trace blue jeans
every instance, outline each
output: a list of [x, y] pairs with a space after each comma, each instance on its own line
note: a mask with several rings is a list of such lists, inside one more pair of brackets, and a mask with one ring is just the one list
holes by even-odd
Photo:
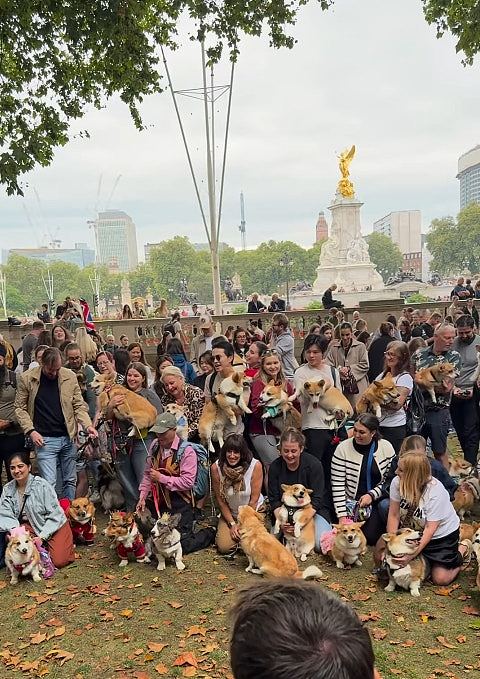
[[68, 436], [58, 437], [53, 437], [43, 436], [44, 445], [36, 450], [39, 475], [43, 478], [55, 488], [57, 485], [57, 463], [59, 468], [59, 483], [57, 489], [57, 495], [72, 500], [75, 498], [76, 483], [76, 448], [74, 443]]
[[115, 466], [119, 479], [124, 491], [125, 501], [127, 511], [134, 511], [139, 499], [139, 485], [143, 477], [147, 456], [147, 451], [153, 439], [153, 435], [149, 435], [144, 441], [138, 438], [134, 438], [132, 442], [127, 445], [128, 452], [123, 452], [123, 450], [119, 450], [115, 459]]

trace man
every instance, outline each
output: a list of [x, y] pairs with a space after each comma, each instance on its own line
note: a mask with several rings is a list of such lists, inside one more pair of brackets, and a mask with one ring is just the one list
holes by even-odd
[[37, 344], [39, 335], [46, 328], [42, 320], [33, 321], [32, 329], [24, 338], [22, 344], [22, 359], [23, 371], [27, 371], [32, 360], [31, 355]]
[[195, 317], [200, 315], [199, 308], [198, 310], [198, 306], [195, 302], [193, 305], [192, 303], [192, 315], [195, 316]]
[[427, 344], [431, 344], [433, 341], [434, 332], [435, 328], [441, 324], [443, 320], [442, 314], [438, 312], [433, 312], [428, 319], [421, 326], [426, 337]]
[[215, 338], [220, 337], [224, 338], [213, 330], [212, 320], [210, 314], [204, 314], [199, 317], [200, 332], [192, 339], [190, 347], [190, 361], [197, 373], [197, 376], [201, 374], [199, 359], [204, 352], [212, 349], [212, 340]]
[[106, 341], [103, 347], [105, 351], [108, 351], [113, 354], [115, 350], [119, 348], [115, 343], [115, 338], [113, 334], [110, 334], [106, 336]]
[[338, 300], [333, 300], [333, 293], [337, 288], [337, 284], [332, 284], [324, 293], [322, 297], [322, 302], [324, 309], [331, 309], [332, 307], [341, 308], [344, 306], [342, 302]]
[[120, 348], [122, 348], [127, 349], [130, 343], [129, 339], [126, 335], [122, 334], [120, 337]]
[[192, 504], [192, 491], [196, 482], [198, 461], [196, 452], [192, 445], [188, 443], [180, 450], [182, 443], [176, 432], [177, 422], [173, 414], [165, 412], [157, 417], [155, 424], [149, 431], [156, 435], [156, 440], [149, 449], [144, 475], [139, 487], [140, 495], [136, 510], [139, 512], [144, 511], [147, 499], [152, 493], [155, 500], [149, 504], [153, 514], [168, 512], [172, 514], [180, 513], [181, 518], [177, 528], [180, 533], [183, 554], [187, 554], [209, 546], [215, 540], [215, 529], [210, 527], [193, 532], [194, 508]]
[[[213, 397], [219, 393], [220, 385], [223, 380], [236, 372], [233, 366], [234, 354], [233, 346], [224, 338], [216, 338], [212, 347], [212, 358], [215, 372], [207, 377], [204, 390], [206, 402], [211, 401]], [[244, 426], [240, 410], [235, 407], [232, 408], [237, 411], [237, 421], [236, 425], [229, 424], [225, 427], [224, 434], [224, 439], [231, 433], [243, 434]]]
[[15, 414], [24, 434], [29, 436], [36, 450], [39, 474], [55, 488], [57, 479], [57, 464], [61, 473], [62, 497], [74, 500], [76, 485], [76, 450], [73, 442], [80, 424], [90, 436], [97, 437], [97, 432], [93, 427], [75, 375], [71, 370], [62, 367], [61, 353], [57, 348], [49, 347], [42, 356], [42, 365], [22, 374], [18, 381], [15, 403]]
[[[436, 394], [437, 403], [433, 403], [428, 392], [423, 392], [425, 407], [426, 422], [420, 433], [425, 439], [430, 438], [432, 450], [435, 457], [448, 469], [447, 441], [450, 424], [450, 414], [449, 407], [454, 386], [454, 381], [449, 379], [443, 381], [442, 389]], [[461, 358], [459, 352], [452, 349], [455, 336], [455, 329], [452, 325], [444, 324], [437, 327], [434, 332], [433, 345], [419, 349], [413, 354], [411, 361], [413, 377], [416, 371], [440, 363], [452, 363], [459, 372], [461, 368]]]
[[480, 336], [474, 332], [474, 319], [469, 315], [462, 315], [457, 322], [457, 336], [453, 342], [452, 349], [458, 352], [461, 358], [461, 367], [459, 375], [456, 379], [450, 406], [450, 413], [453, 425], [456, 431], [465, 459], [476, 467], [480, 440], [479, 391], [478, 384], [474, 383], [474, 377], [478, 366], [477, 349], [480, 345]]
[[268, 307], [268, 312], [274, 313], [279, 312], [284, 312], [286, 309], [286, 305], [285, 301], [279, 298], [278, 294], [274, 293], [272, 296], [271, 301]]
[[452, 290], [450, 296], [452, 300], [455, 295], [461, 300], [466, 299], [470, 297], [470, 293], [465, 286], [465, 281], [464, 277], [459, 277], [456, 284]]
[[24, 436], [22, 431], [18, 424], [15, 414], [14, 404], [16, 392], [16, 374], [8, 369], [6, 365], [7, 350], [3, 344], [0, 344], [0, 493], [2, 488], [1, 479], [4, 464], [8, 480], [11, 480], [10, 470], [8, 466], [8, 460], [14, 453], [18, 453], [24, 449]]
[[375, 660], [371, 640], [367, 629], [360, 621], [353, 609], [334, 595], [315, 583], [301, 581], [276, 579], [263, 581], [240, 591], [231, 613], [233, 623], [230, 647], [230, 660], [234, 679], [340, 679], [381, 679], [374, 666]]
[[71, 297], [67, 296], [62, 304], [58, 305], [55, 314], [55, 318], [58, 320], [62, 319], [63, 316], [67, 310], [70, 305], [71, 301]]
[[291, 331], [289, 327], [289, 322], [287, 316], [281, 313], [276, 313], [272, 319], [272, 334], [271, 347], [276, 351], [280, 358], [284, 374], [289, 381], [293, 382], [294, 373], [299, 366], [294, 354], [294, 339]]
[[258, 293], [253, 293], [251, 299], [248, 303], [247, 312], [248, 314], [257, 313], [263, 313], [267, 311], [267, 307], [260, 301]]
[[37, 318], [46, 324], [51, 322], [51, 318], [50, 314], [48, 310], [48, 306], [47, 304], [43, 304], [41, 305], [42, 311], [37, 313]]
[[428, 338], [422, 323], [423, 318], [423, 314], [419, 309], [415, 309], [411, 315], [411, 326], [412, 330], [411, 337], [420, 337], [425, 340], [429, 339]]

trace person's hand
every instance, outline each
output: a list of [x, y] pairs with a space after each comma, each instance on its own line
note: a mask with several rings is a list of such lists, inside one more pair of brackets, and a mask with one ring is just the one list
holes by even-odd
[[394, 558], [394, 562], [396, 566], [397, 565], [401, 568], [402, 568], [408, 565], [417, 555], [416, 553], [408, 555], [405, 555], [400, 558]]
[[447, 394], [451, 392], [453, 390], [454, 386], [454, 378], [448, 377], [442, 380], [442, 384], [441, 393], [445, 393]]
[[155, 469], [151, 469], [150, 472], [150, 479], [158, 483], [161, 481], [161, 477], [162, 475], [160, 471]]
[[141, 513], [145, 511], [145, 498], [141, 497], [140, 497], [135, 510], [137, 513]]
[[351, 520], [347, 517], [341, 517], [339, 520], [340, 525], [351, 523]]
[[348, 367], [340, 367], [339, 370], [339, 372], [342, 377], [346, 377], [348, 374]]
[[7, 429], [10, 425], [10, 421], [8, 420], [0, 419], [0, 430], [2, 430]]
[[284, 534], [289, 534], [293, 535], [294, 533], [294, 525], [290, 524], [283, 524], [282, 526], [281, 524], [281, 529]]
[[125, 402], [125, 396], [121, 394], [117, 394], [111, 397], [108, 405], [112, 407], [117, 407], [123, 405]]
[[32, 431], [29, 436], [32, 442], [35, 447], [43, 447], [44, 445], [44, 440], [42, 436], [42, 435], [35, 431]]
[[456, 386], [453, 390], [453, 395], [458, 398], [463, 399], [468, 399], [472, 397], [473, 391], [472, 389], [466, 389], [464, 390]]
[[372, 498], [370, 494], [365, 494], [359, 498], [359, 505], [361, 508], [372, 505]]
[[241, 538], [238, 526], [239, 525], [235, 524], [234, 525], [230, 527], [230, 535], [232, 540], [236, 542], [239, 542]]
[[88, 426], [90, 427], [87, 427], [86, 431], [91, 438], [98, 438], [98, 433], [96, 429], [92, 426]]

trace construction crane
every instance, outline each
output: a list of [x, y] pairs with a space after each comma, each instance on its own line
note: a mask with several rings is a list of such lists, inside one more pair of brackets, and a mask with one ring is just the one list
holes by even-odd
[[241, 234], [241, 244], [242, 250], [246, 250], [246, 226], [245, 217], [244, 196], [242, 191], [240, 194], [240, 199], [241, 219], [240, 226], [238, 227]]
[[106, 204], [105, 206], [105, 210], [108, 210], [109, 206], [110, 206], [111, 200], [122, 176], [123, 175], [119, 174], [116, 179], [114, 183], [111, 191]]

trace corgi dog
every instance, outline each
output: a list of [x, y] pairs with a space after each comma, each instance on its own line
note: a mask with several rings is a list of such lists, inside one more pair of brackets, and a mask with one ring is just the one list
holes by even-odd
[[476, 579], [476, 585], [480, 590], [480, 527], [478, 527], [476, 531], [472, 537], [472, 550], [475, 555], [478, 565]]
[[198, 430], [202, 442], [212, 453], [215, 449], [211, 441], [216, 441], [222, 447], [224, 442], [223, 436], [225, 428], [228, 423], [236, 426], [238, 414], [244, 413], [248, 414], [252, 412], [247, 405], [250, 389], [250, 380], [242, 373], [236, 372], [221, 381], [219, 392], [211, 401], [205, 404], [202, 414], [199, 419]]
[[[327, 414], [325, 420], [329, 425], [330, 429], [339, 429], [353, 414], [353, 408], [343, 393], [328, 381], [321, 379], [317, 381], [308, 381], [304, 383], [300, 393], [310, 401], [306, 412], [311, 413], [316, 409], [321, 407]], [[289, 400], [293, 400], [298, 394], [294, 394]]]
[[151, 531], [151, 535], [148, 546], [149, 546], [153, 555], [157, 557], [158, 563], [157, 570], [160, 571], [166, 568], [165, 562], [167, 558], [173, 558], [177, 569], [181, 571], [185, 569], [185, 565], [183, 562], [183, 554], [180, 540], [181, 536], [177, 528], [182, 517], [179, 513], [172, 515], [167, 513], [163, 513], [156, 522]]
[[428, 564], [425, 558], [421, 554], [411, 561], [405, 566], [399, 567], [396, 560], [410, 554], [413, 554], [417, 548], [421, 538], [421, 532], [408, 528], [398, 529], [395, 533], [385, 533], [382, 537], [386, 544], [385, 554], [384, 558], [386, 563], [389, 576], [389, 584], [384, 588], [386, 592], [394, 592], [397, 585], [405, 590], [409, 590], [412, 596], [416, 597], [420, 596], [419, 588], [428, 575]]
[[11, 577], [9, 582], [13, 585], [17, 584], [20, 575], [25, 576], [30, 575], [34, 582], [40, 582], [42, 579], [41, 575], [42, 571], [40, 556], [37, 547], [31, 534], [26, 530], [23, 525], [11, 530], [5, 553], [5, 563]]
[[145, 546], [143, 540], [136, 524], [133, 512], [116, 511], [111, 514], [109, 523], [103, 533], [112, 540], [111, 549], [115, 548], [120, 559], [119, 567], [127, 567], [129, 555], [132, 555], [138, 563], [150, 563], [150, 560], [146, 553]]
[[463, 521], [465, 514], [471, 511], [474, 505], [480, 498], [480, 482], [478, 478], [474, 476], [469, 476], [462, 481], [455, 491], [454, 495], [453, 506], [461, 521]]
[[188, 440], [188, 421], [186, 415], [185, 417], [184, 408], [176, 403], [168, 403], [164, 408], [165, 411], [173, 414], [177, 422], [177, 426], [176, 431], [180, 439], [184, 440]]
[[263, 405], [264, 411], [261, 418], [265, 420], [270, 419], [271, 422], [281, 433], [285, 427], [293, 427], [297, 429], [301, 429], [301, 414], [291, 403], [287, 393], [282, 389], [281, 385], [276, 385], [272, 379], [264, 388], [260, 396], [260, 403]]
[[454, 379], [458, 374], [454, 365], [450, 363], [444, 362], [445, 363], [440, 363], [418, 370], [415, 374], [415, 383], [422, 389], [428, 392], [433, 403], [437, 403], [435, 390], [441, 388], [444, 380], [447, 379]]
[[94, 545], [94, 537], [97, 531], [95, 520], [95, 507], [88, 497], [81, 497], [75, 499], [70, 502], [69, 506], [65, 512], [70, 525], [75, 543], [79, 542], [83, 542], [88, 546]]
[[368, 412], [374, 414], [377, 418], [381, 418], [382, 414], [382, 407], [397, 403], [401, 393], [397, 389], [393, 376], [388, 372], [381, 380], [374, 380], [360, 397], [356, 406], [356, 410], [358, 415]]
[[314, 518], [316, 511], [312, 506], [310, 496], [313, 491], [300, 484], [288, 485], [282, 483], [281, 487], [283, 491], [282, 500], [283, 504], [278, 513], [274, 528], [274, 534], [280, 534], [281, 525], [286, 524], [292, 524], [294, 527], [294, 534], [285, 534], [286, 547], [295, 557], [300, 558], [301, 561], [305, 561], [308, 555], [313, 551], [315, 544], [315, 529]]
[[321, 577], [322, 573], [317, 566], [308, 566], [303, 572], [298, 569], [297, 562], [293, 554], [286, 549], [276, 537], [268, 532], [264, 524], [263, 517], [247, 504], [239, 507], [237, 519], [241, 538], [240, 545], [249, 560], [246, 572], [273, 577], [290, 577], [307, 579]]
[[[465, 523], [460, 523], [460, 536], [459, 540], [460, 542], [465, 539], [467, 539], [473, 542], [475, 534], [479, 531], [480, 527], [480, 523], [475, 522], [471, 524]], [[480, 537], [480, 531], [478, 536]], [[480, 538], [479, 542], [480, 544]]]
[[97, 374], [90, 385], [98, 397], [101, 411], [105, 412], [109, 402], [112, 397], [118, 395], [123, 396], [125, 400], [123, 404], [114, 408], [113, 413], [117, 419], [129, 422], [133, 425], [128, 436], [134, 436], [138, 430], [147, 429], [154, 425], [157, 415], [156, 408], [141, 396], [121, 385], [116, 383], [113, 377], [109, 375]]
[[466, 478], [472, 475], [473, 471], [472, 465], [466, 460], [462, 457], [457, 458], [449, 457], [448, 460], [448, 472], [451, 477], [458, 482], [462, 479]]
[[364, 522], [352, 522], [343, 524], [332, 524], [335, 530], [335, 534], [331, 550], [329, 554], [339, 569], [344, 569], [346, 565], [362, 566], [362, 562], [359, 558], [367, 552], [367, 544], [365, 536], [361, 530]]

